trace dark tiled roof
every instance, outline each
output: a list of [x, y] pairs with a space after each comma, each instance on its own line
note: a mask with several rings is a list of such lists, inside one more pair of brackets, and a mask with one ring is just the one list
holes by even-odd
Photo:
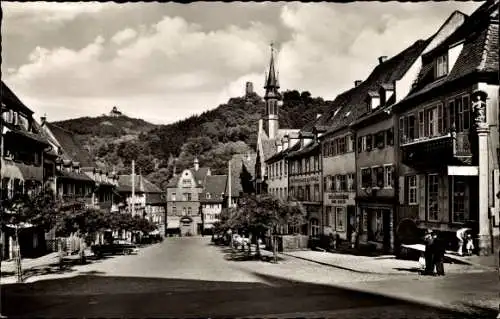
[[[203, 191], [200, 195], [200, 201], [205, 202], [222, 202], [223, 198], [222, 194], [225, 192], [228, 176], [226, 175], [210, 175], [206, 176], [205, 185]], [[207, 194], [210, 194], [209, 198], [207, 198]]]
[[321, 124], [330, 126], [328, 133], [334, 132], [345, 127], [368, 112], [368, 105], [366, 99], [370, 91], [377, 92], [382, 84], [392, 83], [397, 80], [401, 79], [419, 56], [428, 44], [428, 40], [417, 40], [414, 44], [390, 59], [381, 64], [377, 65], [367, 79], [357, 86], [345, 92], [337, 97], [334, 102], [335, 108], [340, 107], [340, 111], [329, 119], [327, 119], [325, 124], [323, 120]]
[[81, 167], [94, 167], [95, 165], [89, 152], [86, 151], [77, 141], [73, 133], [62, 128], [52, 123], [45, 122], [45, 124], [55, 138], [62, 149], [63, 153], [62, 157], [65, 159], [69, 159], [71, 160], [80, 162]]
[[166, 200], [164, 198], [162, 193], [147, 193], [146, 198], [146, 204], [149, 205], [153, 205], [166, 204]]
[[[140, 193], [138, 192], [151, 193], [162, 193], [162, 190], [157, 186], [152, 183], [145, 178], [137, 174], [134, 181], [135, 187], [135, 192]], [[132, 175], [119, 175], [118, 184], [118, 192], [131, 192], [132, 188]], [[140, 184], [142, 180], [142, 185]]]
[[193, 175], [196, 180], [197, 184], [202, 187], [204, 186], [205, 177], [209, 174], [207, 173], [211, 170], [207, 167], [200, 167], [197, 171], [193, 169], [191, 169], [191, 171]]
[[[203, 187], [205, 178], [208, 174], [210, 170], [210, 168], [206, 167], [200, 167], [197, 171], [193, 168], [189, 169], [193, 176], [195, 180], [197, 187]], [[172, 177], [167, 185], [167, 188], [176, 188], [180, 177], [179, 174], [177, 175]]]
[[18, 110], [31, 116], [34, 112], [25, 105], [12, 91], [3, 81], [1, 81], [0, 94], [2, 102], [10, 108], [14, 110]]
[[[498, 73], [498, 6], [499, 0], [486, 2], [469, 17], [465, 20], [464, 24], [460, 27], [440, 45], [423, 57], [423, 65], [420, 71], [416, 82], [409, 95], [402, 102], [407, 101], [444, 85], [478, 72], [483, 73]], [[464, 39], [464, 45], [453, 67], [446, 76], [434, 81], [434, 56], [451, 45]]]
[[298, 151], [300, 148], [300, 142], [297, 142], [292, 146], [278, 153], [277, 153], [268, 159], [266, 162], [273, 162], [278, 160], [281, 159], [286, 156], [290, 153], [296, 151]]
[[69, 172], [65, 170], [61, 171], [57, 171], [56, 173], [56, 176], [62, 178], [76, 180], [81, 181], [94, 182], [89, 176], [84, 173], [83, 172], [79, 173], [73, 171]]
[[313, 142], [303, 148], [293, 152], [291, 152], [285, 157], [288, 158], [294, 158], [298, 157], [303, 156], [312, 152], [318, 149], [320, 146], [319, 142]]

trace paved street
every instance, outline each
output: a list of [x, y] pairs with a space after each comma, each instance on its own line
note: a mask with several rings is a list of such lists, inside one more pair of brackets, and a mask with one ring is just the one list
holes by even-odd
[[[402, 277], [394, 278], [387, 275], [361, 274], [319, 265], [293, 258], [286, 259], [277, 264], [254, 261], [229, 261], [223, 247], [210, 246], [208, 238], [168, 238], [162, 243], [141, 249], [138, 255], [118, 256], [85, 266], [81, 266], [75, 271], [61, 275], [50, 275], [43, 278], [51, 278], [21, 285], [13, 284], [2, 286], [2, 314], [11, 317], [191, 317], [195, 316], [226, 317], [272, 316], [283, 317], [388, 318], [468, 318], [463, 314], [361, 291], [363, 287], [391, 286], [398, 287], [397, 280], [412, 280], [413, 278]], [[473, 314], [469, 318], [481, 318], [480, 314]], [[402, 290], [408, 281], [400, 284]], [[487, 313], [491, 318], [492, 312]]]

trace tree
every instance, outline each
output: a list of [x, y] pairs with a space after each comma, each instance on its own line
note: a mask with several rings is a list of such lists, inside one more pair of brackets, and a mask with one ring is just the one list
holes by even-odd
[[23, 281], [22, 272], [22, 262], [21, 249], [19, 239], [20, 232], [24, 229], [28, 228], [39, 227], [47, 232], [55, 223], [55, 218], [58, 208], [54, 199], [54, 195], [52, 191], [48, 189], [31, 196], [24, 194], [15, 194], [12, 198], [4, 200], [2, 203], [3, 210], [2, 214], [1, 227], [5, 227], [14, 228], [15, 232], [15, 243], [16, 251], [15, 256], [17, 277], [18, 283]]

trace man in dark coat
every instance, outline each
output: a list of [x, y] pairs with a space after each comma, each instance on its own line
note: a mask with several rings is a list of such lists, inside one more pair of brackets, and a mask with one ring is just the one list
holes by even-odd
[[432, 235], [432, 230], [428, 229], [424, 238], [425, 246], [425, 250], [424, 254], [425, 260], [425, 269], [424, 274], [429, 275], [433, 275], [434, 271], [433, 245], [434, 239]]
[[436, 270], [438, 276], [444, 276], [444, 262], [445, 248], [445, 244], [443, 239], [437, 237], [437, 234], [433, 234], [432, 237], [433, 237], [433, 241], [431, 245], [431, 250], [433, 253], [433, 263], [435, 264]]

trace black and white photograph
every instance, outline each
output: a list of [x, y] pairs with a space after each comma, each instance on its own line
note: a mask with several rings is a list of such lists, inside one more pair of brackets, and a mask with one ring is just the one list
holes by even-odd
[[183, 1], [172, 2], [26, 1], [1, 1], [0, 172], [0, 318], [464, 318], [471, 319], [500, 318], [500, 214], [499, 1], [387, 1], [317, 2]]

